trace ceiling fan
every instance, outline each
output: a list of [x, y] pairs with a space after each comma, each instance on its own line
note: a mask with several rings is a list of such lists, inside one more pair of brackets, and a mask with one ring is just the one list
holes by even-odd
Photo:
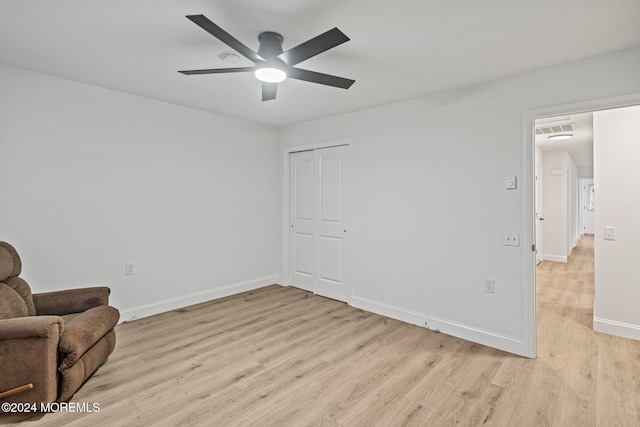
[[262, 101], [272, 100], [276, 98], [277, 83], [283, 81], [286, 77], [346, 89], [350, 87], [356, 80], [353, 80], [293, 67], [299, 63], [350, 40], [347, 36], [336, 27], [284, 52], [282, 48], [283, 38], [280, 34], [268, 31], [258, 35], [259, 45], [258, 53], [254, 51], [228, 33], [203, 15], [188, 15], [187, 18], [254, 63], [254, 67], [240, 67], [178, 71], [186, 75], [248, 72], [252, 71], [262, 83]]

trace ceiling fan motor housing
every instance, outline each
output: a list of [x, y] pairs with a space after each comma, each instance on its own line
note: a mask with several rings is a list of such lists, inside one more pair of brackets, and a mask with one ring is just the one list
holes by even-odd
[[262, 64], [256, 63], [256, 68], [271, 67], [285, 71], [287, 66], [280, 58], [276, 57], [283, 52], [282, 44], [283, 42], [283, 37], [278, 33], [269, 31], [260, 33], [258, 37], [259, 43], [258, 55], [265, 59], [266, 63]]
[[283, 52], [282, 46], [283, 38], [280, 34], [269, 31], [260, 33], [258, 37], [259, 45], [258, 54], [267, 60], [274, 58], [279, 55]]

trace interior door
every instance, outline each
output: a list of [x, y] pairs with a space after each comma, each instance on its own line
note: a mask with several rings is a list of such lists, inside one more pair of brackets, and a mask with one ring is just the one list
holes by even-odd
[[351, 295], [351, 278], [352, 229], [352, 214], [351, 154], [349, 146], [338, 146], [290, 154], [290, 215], [291, 285], [337, 300], [348, 302]]
[[351, 208], [352, 210], [351, 193], [350, 151], [348, 145], [328, 148], [319, 149], [315, 151], [315, 176], [316, 210], [315, 214], [317, 231], [315, 240], [317, 273], [314, 278], [314, 293], [342, 301], [348, 301], [351, 295], [351, 290], [348, 282], [350, 262]]
[[315, 225], [314, 186], [314, 151], [305, 151], [290, 154], [290, 216], [291, 228], [290, 235], [291, 261], [291, 285], [309, 291], [313, 291], [314, 285], [314, 275], [316, 271], [314, 267]]
[[542, 260], [543, 251], [542, 250], [542, 221], [544, 221], [542, 214], [542, 173], [540, 164], [536, 164], [535, 171], [535, 181], [534, 179], [535, 186], [534, 190], [535, 196], [535, 230], [536, 252], [536, 264], [539, 264]]
[[583, 179], [581, 182], [581, 225], [580, 230], [581, 234], [594, 234], [594, 208], [595, 210], [593, 194], [594, 195], [594, 179]]

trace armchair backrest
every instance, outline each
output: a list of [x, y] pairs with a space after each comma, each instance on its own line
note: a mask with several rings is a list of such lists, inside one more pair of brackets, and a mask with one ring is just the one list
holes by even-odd
[[13, 246], [5, 242], [0, 242], [0, 319], [29, 316], [37, 315], [30, 287], [20, 276], [22, 265], [19, 255]]

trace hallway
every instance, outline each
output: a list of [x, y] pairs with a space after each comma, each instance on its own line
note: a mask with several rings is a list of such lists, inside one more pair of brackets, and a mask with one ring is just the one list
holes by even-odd
[[[594, 236], [585, 235], [572, 252], [567, 264], [544, 261], [537, 266], [537, 305], [538, 361], [563, 371], [558, 401], [557, 411], [567, 410], [573, 412], [562, 419], [572, 419], [574, 425], [620, 425], [635, 426], [640, 425], [640, 342], [593, 331], [594, 275]], [[550, 381], [558, 380], [551, 374]]]

